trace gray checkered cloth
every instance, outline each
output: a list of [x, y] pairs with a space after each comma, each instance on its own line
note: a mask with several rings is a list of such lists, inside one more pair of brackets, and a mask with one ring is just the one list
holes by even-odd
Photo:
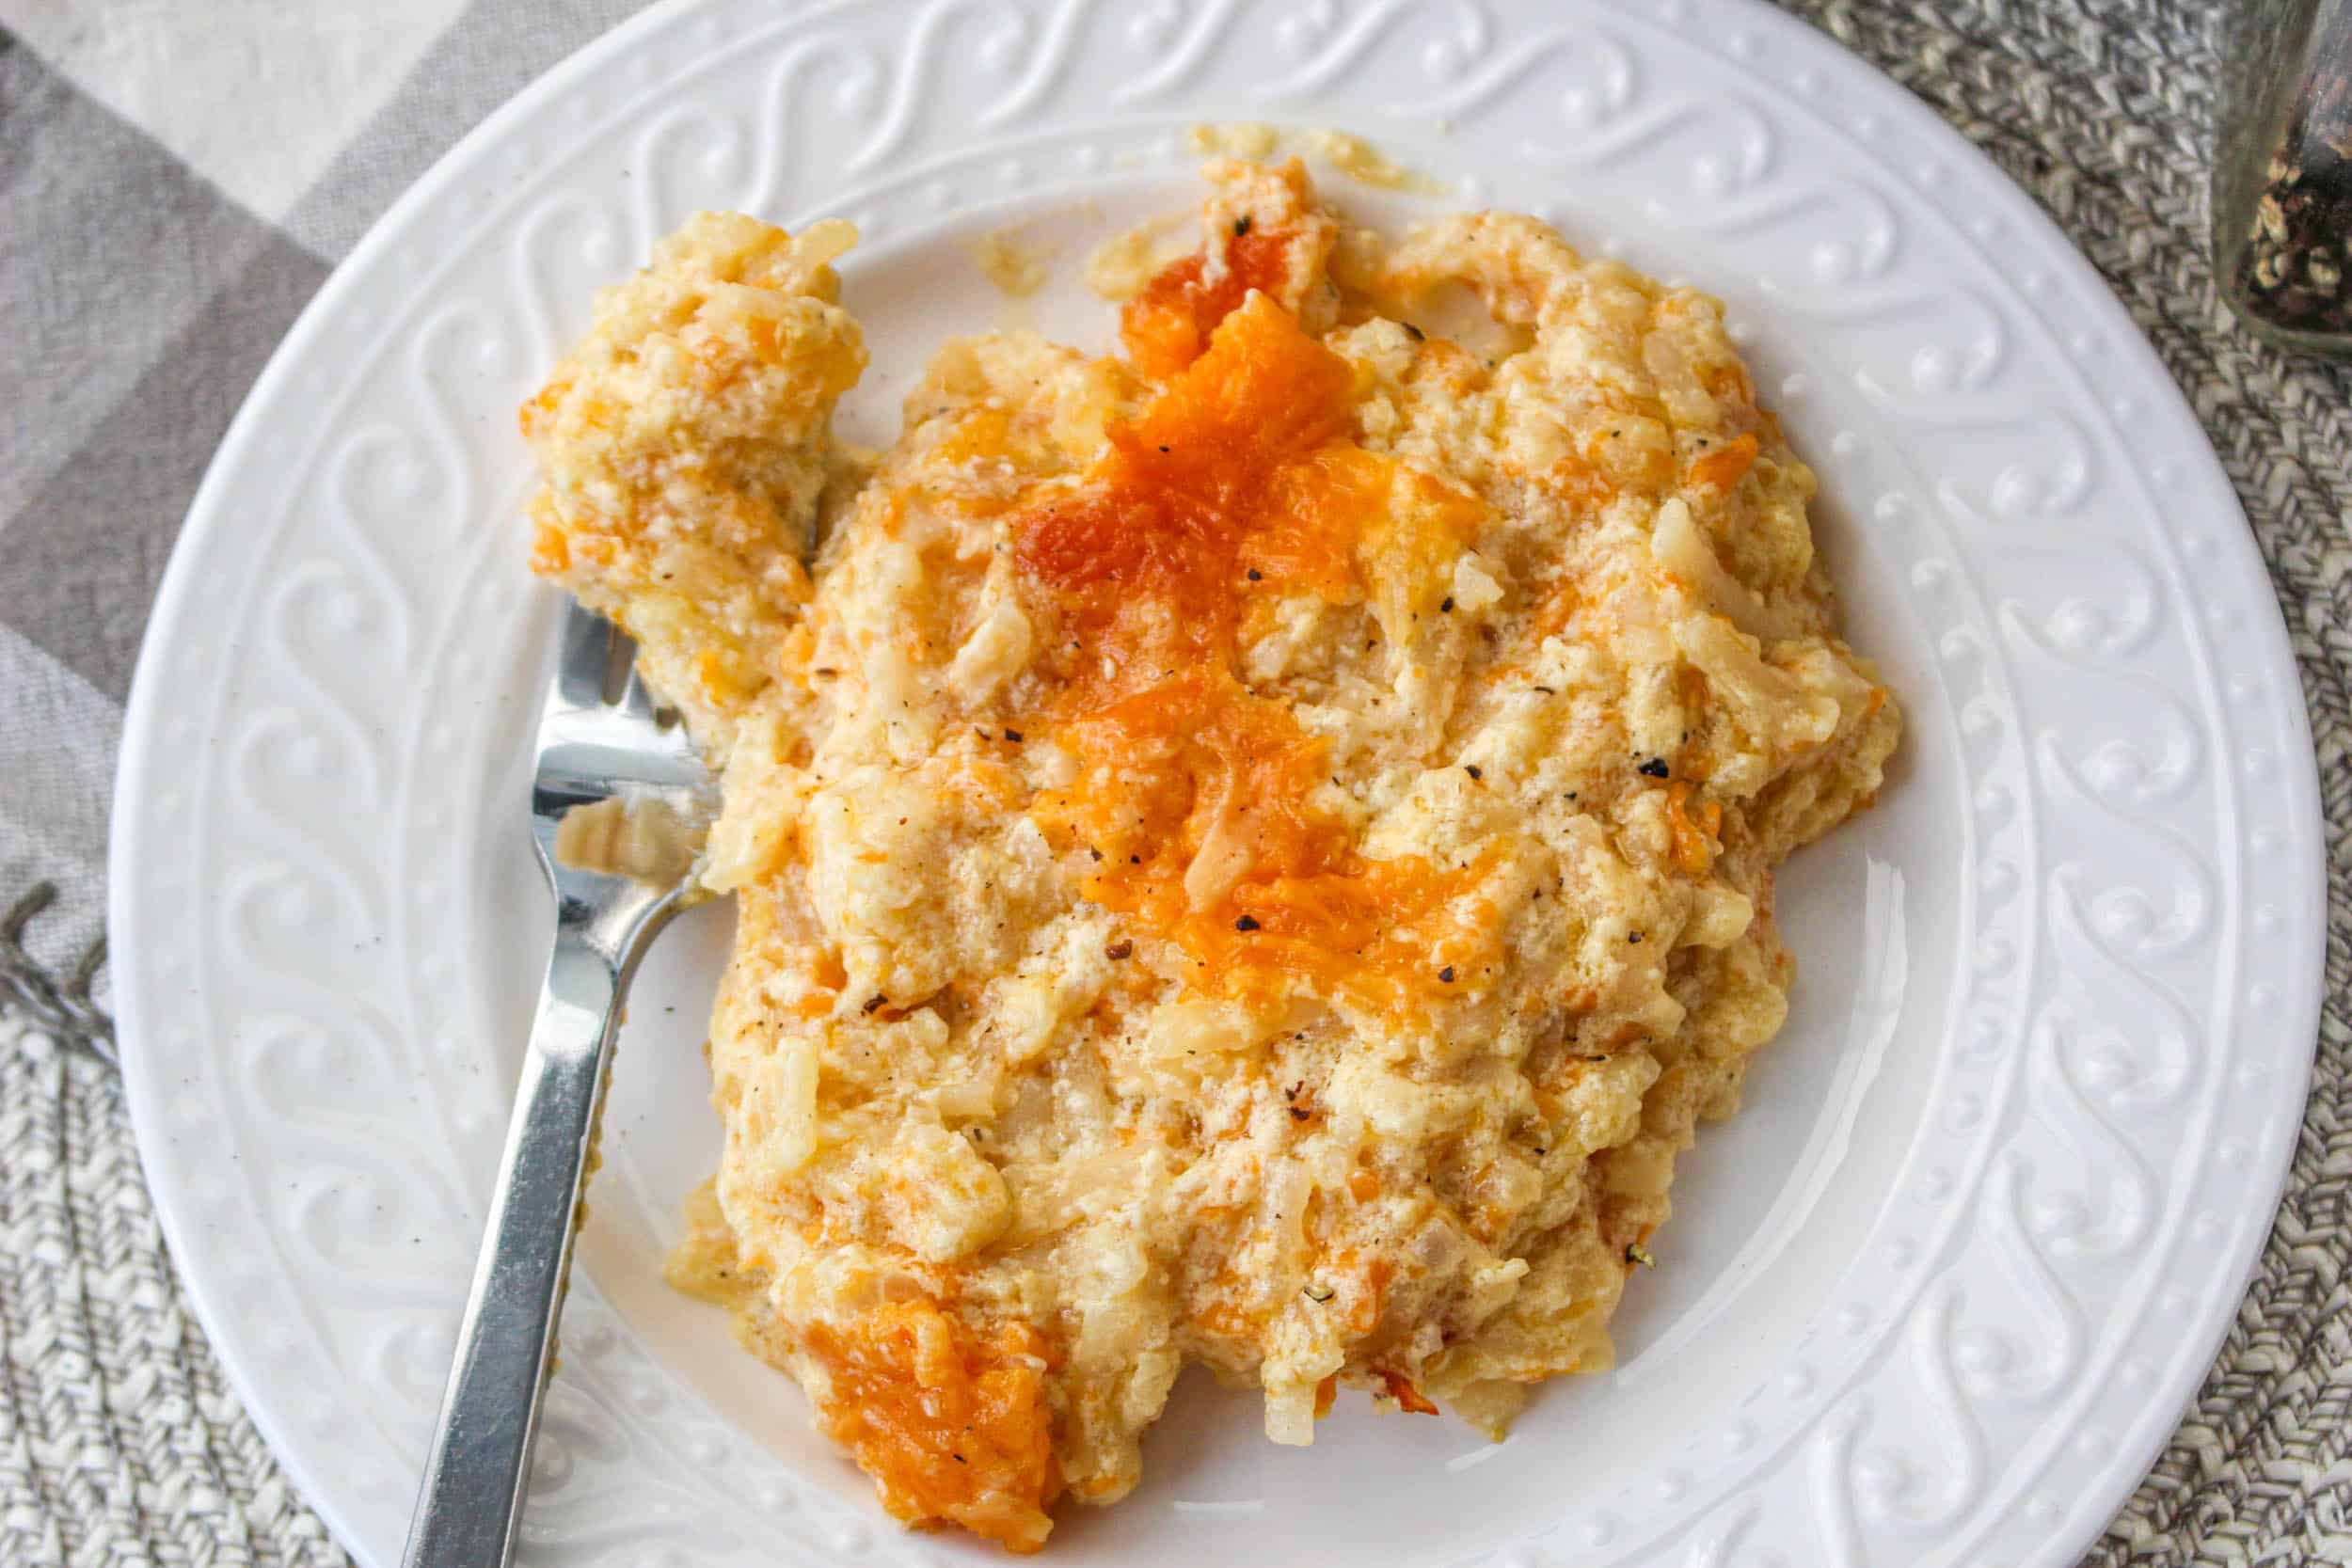
[[[449, 141], [537, 73], [635, 7], [628, 0], [418, 0], [365, 8], [278, 0], [0, 0], [0, 360], [13, 378], [0, 442], [0, 1564], [338, 1564], [345, 1558], [287, 1484], [225, 1384], [162, 1250], [107, 1052], [100, 927], [106, 803], [132, 663], [161, 567], [213, 447], [275, 343], [342, 251]], [[2352, 1562], [2352, 1130], [2345, 1121], [2352, 1029], [2352, 372], [2266, 351], [2233, 330], [2216, 296], [2203, 245], [2205, 170], [2221, 6], [2203, 0], [1782, 0], [1921, 95], [2036, 197], [2105, 274], [2193, 401], [2251, 516], [2294, 639], [2319, 746], [2331, 893], [2319, 1073], [2275, 1232], [2228, 1343], [2170, 1448], [2089, 1560], [2099, 1565]]]

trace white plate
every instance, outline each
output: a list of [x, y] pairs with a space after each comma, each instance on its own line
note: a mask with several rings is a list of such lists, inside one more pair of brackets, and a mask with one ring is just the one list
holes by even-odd
[[[1824, 478], [1818, 530], [1848, 594], [1852, 641], [1878, 657], [1911, 714], [1907, 744], [1878, 808], [1795, 862], [1783, 908], [1804, 978], [1740, 1118], [1703, 1136], [1658, 1253], [1621, 1310], [1621, 1370], [1550, 1386], [1499, 1449], [1454, 1424], [1341, 1412], [1305, 1452], [1263, 1444], [1253, 1401], [1188, 1383], [1148, 1449], [1146, 1484], [1115, 1511], [1071, 1510], [1051, 1550], [1070, 1564], [2071, 1563], [2153, 1460], [2233, 1314], [2296, 1138], [2315, 1032], [2323, 923], [2317, 792], [2300, 691], [2268, 585], [2232, 494], [2187, 408], [2098, 279], [2020, 193], [1907, 95], [1805, 28], [1744, 0], [1557, 4], [975, 1], [797, 8], [720, 0], [644, 16], [551, 73], [467, 139], [375, 228], [291, 333], [224, 443], [173, 560], [137, 675], [117, 801], [112, 913], [130, 1101], [168, 1239], [231, 1378], [308, 1497], [370, 1568], [395, 1561], [491, 1175], [549, 921], [525, 834], [524, 761], [553, 601], [526, 578], [515, 407], [608, 281], [694, 206], [739, 205], [788, 223], [846, 213], [868, 236], [845, 271], [875, 353], [847, 424], [871, 436], [942, 333], [1006, 318], [963, 245], [1025, 214], [1064, 245], [1038, 325], [1099, 345], [1110, 317], [1073, 282], [1084, 237], [1193, 199], [1185, 126], [1243, 118], [1356, 129], [1474, 203], [1538, 211], [1580, 243], [1722, 293], [1767, 396]], [[696, 1047], [727, 915], [704, 911], [661, 942], [631, 1012], [526, 1529], [531, 1560], [563, 1564], [995, 1561], [963, 1538], [903, 1536], [806, 1425], [799, 1394], [657, 1280], [657, 1263], [717, 1145]], [[1391, 217], [1411, 204], [1331, 182], [1346, 202]]]

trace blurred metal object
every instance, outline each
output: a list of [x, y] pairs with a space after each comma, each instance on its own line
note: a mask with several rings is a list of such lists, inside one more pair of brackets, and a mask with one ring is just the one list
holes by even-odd
[[2233, 0], [2224, 46], [2211, 193], [2216, 278], [2233, 309], [2257, 333], [2286, 347], [2352, 356], [2352, 0]]

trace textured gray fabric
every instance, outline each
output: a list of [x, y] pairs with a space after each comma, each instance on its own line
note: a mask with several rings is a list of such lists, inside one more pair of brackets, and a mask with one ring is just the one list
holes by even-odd
[[[91, 1030], [70, 973], [97, 932], [103, 809], [130, 639], [208, 444], [315, 277], [294, 256], [341, 253], [410, 178], [508, 92], [629, 8], [628, 1], [476, 0], [275, 234], [265, 237], [200, 182], [153, 170], [171, 160], [0, 39], [0, 350], [31, 342], [32, 388], [0, 448], [0, 914], [38, 877], [58, 881], [66, 896], [22, 930], [0, 928], [0, 1564], [329, 1564], [343, 1559], [291, 1492], [225, 1387], [165, 1260], [111, 1073], [78, 1044]], [[2203, 254], [2203, 182], [2219, 18], [2212, 0], [1779, 0], [1907, 84], [2019, 180], [2098, 264], [2189, 394], [2247, 504], [2293, 632], [2319, 747], [2330, 856], [2328, 990], [2315, 1089], [2277, 1227], [2228, 1345], [2169, 1449], [2088, 1562], [2149, 1565], [2352, 1562], [2352, 1128], [2345, 1123], [2352, 1018], [2352, 371], [2275, 354], [2235, 332], [2215, 296]], [[103, 333], [110, 316], [28, 292], [66, 276], [96, 222], [45, 169], [100, 169], [112, 158], [117, 190], [165, 203], [172, 221], [145, 241], [185, 250], [186, 277]], [[103, 573], [76, 559], [72, 541], [131, 541], [136, 568]], [[84, 447], [151, 441], [147, 465], [109, 464]], [[68, 628], [85, 610], [112, 630], [77, 643]]]
[[[37, 646], [0, 625], [0, 911], [39, 881], [57, 888], [62, 913], [29, 926], [25, 938], [29, 958], [48, 973], [61, 972], [96, 942], [103, 898], [103, 855], [112, 756], [122, 716], [116, 701], [88, 685]], [[58, 746], [57, 736], [75, 736], [81, 744]]]
[[90, 1055], [66, 1048], [20, 1012], [0, 1016], [0, 1560], [16, 1568], [48, 1568], [49, 1564], [326, 1565], [348, 1560], [289, 1487], [223, 1380], [171, 1275], [126, 1132], [119, 1078]]
[[326, 275], [326, 265], [281, 235], [264, 230], [244, 263], [162, 344], [138, 378], [0, 531], [0, 583], [39, 584], [38, 591], [0, 597], [0, 622], [7, 622], [118, 704], [126, 699], [145, 621], [183, 512], [237, 406], [277, 343]]
[[644, 8], [644, 0], [504, 0], [473, 6], [437, 40], [360, 138], [352, 144], [285, 219], [286, 230], [320, 254], [341, 257], [454, 139], [553, 64]]
[[[48, 476], [91, 446], [93, 430], [254, 255], [283, 239], [224, 198], [141, 132], [76, 90], [22, 47], [0, 49], [0, 358], [37, 391], [40, 419], [11, 418], [0, 452], [0, 520], [18, 521]], [[256, 335], [264, 352], [277, 334]]]

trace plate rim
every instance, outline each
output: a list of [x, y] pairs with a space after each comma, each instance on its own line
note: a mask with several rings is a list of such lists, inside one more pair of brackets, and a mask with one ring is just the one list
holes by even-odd
[[[126, 703], [109, 828], [106, 903], [126, 1106], [142, 1156], [168, 1135], [159, 1123], [164, 1088], [148, 1034], [151, 977], [139, 966], [140, 892], [132, 871], [143, 844], [138, 795], [164, 750], [157, 697], [173, 631], [197, 595], [200, 558], [227, 522], [219, 499], [259, 438], [262, 412], [408, 219], [540, 104], [637, 39], [724, 0], [659, 0], [553, 63], [453, 144], [373, 221], [299, 313], [247, 391], [196, 490], [153, 598]], [[2284, 789], [2293, 848], [2316, 847], [2321, 857], [2289, 918], [2306, 930], [2326, 931], [2325, 819], [2310, 706], [2284, 608], [2234, 483], [2194, 406], [2103, 273], [2037, 200], [1933, 108], [1874, 62], [1762, 0], [1712, 0], [1744, 13], [1755, 28], [1830, 52], [1901, 94], [1915, 112], [1910, 125], [1989, 175], [2010, 200], [2003, 218], [2032, 226], [2080, 270], [2083, 295], [2109, 341], [2163, 397], [2174, 400], [2201, 437], [2185, 458], [2210, 483], [2218, 523], [2235, 523], [2221, 549], [2242, 551], [2271, 592], [2267, 614], [2250, 616], [2239, 631], [2256, 641], [2265, 674], [2294, 674], [2293, 697], [2280, 705], [2294, 757], [2281, 759], [2270, 777]], [[2236, 1282], [2230, 1309], [2193, 1339], [2201, 1354], [2158, 1377], [2144, 1402], [2150, 1411], [2130, 1481], [2074, 1544], [2077, 1552], [2094, 1543], [2168, 1447], [2239, 1317], [2275, 1227], [2300, 1139], [2289, 1135], [2262, 1175], [2262, 1224], [2248, 1227], [2230, 1273]], [[258, 1388], [256, 1360], [232, 1350], [234, 1315], [209, 1276], [178, 1261], [173, 1266], [233, 1394], [301, 1495], [341, 1544], [362, 1563], [389, 1562], [369, 1552], [334, 1490], [318, 1483], [327, 1465], [314, 1462]], [[2317, 942], [2274, 1016], [2288, 1024], [2280, 1063], [2292, 1067], [2297, 1128], [2307, 1114], [2326, 987], [2324, 940]], [[197, 1221], [143, 1156], [142, 1170], [167, 1247], [175, 1259], [194, 1259]], [[885, 8], [909, 10], [920, 0], [878, 0]]]

